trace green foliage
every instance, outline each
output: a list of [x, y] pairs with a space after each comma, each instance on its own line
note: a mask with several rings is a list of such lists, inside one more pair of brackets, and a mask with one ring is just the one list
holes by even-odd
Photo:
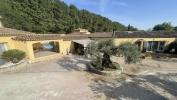
[[92, 57], [92, 61], [91, 63], [96, 69], [103, 70], [108, 68], [109, 70], [109, 68], [112, 69], [117, 69], [117, 65], [113, 65], [113, 64], [110, 58], [111, 55], [115, 54], [115, 46], [113, 45], [113, 41], [111, 40], [105, 40], [103, 41], [93, 42], [88, 45], [88, 49], [85, 51], [86, 55], [90, 55], [91, 59]]
[[174, 26], [174, 31], [177, 32], [177, 25], [175, 28]]
[[115, 50], [113, 50], [117, 47], [115, 47], [112, 40], [102, 40], [95, 42], [90, 42], [92, 43], [88, 44], [88, 49], [86, 49], [85, 53], [86, 55], [90, 55], [92, 57], [98, 56], [101, 52], [103, 54], [104, 53], [110, 55], [111, 55], [115, 54]]
[[173, 53], [177, 54], [177, 41], [173, 41], [175, 42], [170, 43], [167, 47], [165, 51], [165, 52], [169, 53]]
[[141, 53], [138, 48], [135, 44], [132, 44], [128, 42], [127, 43], [121, 44], [119, 47], [119, 53], [124, 56], [125, 60], [125, 62], [129, 64], [132, 63], [136, 63], [140, 61], [141, 59], [140, 55], [141, 57]]
[[170, 24], [172, 23], [163, 22], [165, 23], [159, 24], [154, 26], [153, 31], [165, 31], [169, 32], [174, 31], [174, 29], [172, 25]]
[[112, 67], [112, 69], [120, 69], [120, 64], [113, 62]]
[[114, 44], [112, 40], [100, 40], [102, 41], [98, 41], [98, 49], [103, 53], [109, 54], [110, 55], [114, 54], [114, 50], [113, 49], [115, 48]]
[[15, 49], [11, 49], [13, 50], [10, 50], [3, 52], [2, 57], [2, 59], [4, 59], [8, 61], [10, 61], [14, 63], [18, 63], [20, 61], [24, 58], [25, 58], [25, 52]]
[[96, 57], [92, 59], [91, 63], [95, 69], [100, 70], [104, 70], [103, 66], [102, 65], [102, 59], [101, 55], [100, 55], [96, 56]]
[[3, 19], [3, 26], [22, 30], [29, 31], [39, 33], [68, 33], [72, 31], [76, 28], [83, 28], [87, 29], [92, 32], [108, 32], [113, 30], [114, 29], [119, 31], [126, 30], [125, 26], [117, 22], [113, 22], [107, 18], [91, 13], [86, 10], [80, 10], [76, 7], [73, 5], [68, 6], [68, 5], [63, 2], [59, 0], [0, 0], [0, 15], [2, 15]]
[[134, 27], [129, 24], [127, 28], [127, 31], [138, 31], [138, 29]]
[[88, 44], [87, 49], [85, 51], [85, 56], [88, 57], [89, 56], [94, 59], [98, 56], [100, 52], [99, 53], [98, 44], [97, 42], [90, 42], [92, 43]]

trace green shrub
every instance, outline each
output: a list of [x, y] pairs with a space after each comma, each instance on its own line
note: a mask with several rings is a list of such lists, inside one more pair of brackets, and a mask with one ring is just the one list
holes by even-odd
[[96, 58], [92, 59], [91, 64], [95, 69], [100, 70], [104, 70], [104, 68], [102, 66], [102, 60], [101, 56], [97, 56]]
[[3, 52], [2, 57], [2, 59], [4, 59], [8, 61], [11, 61], [13, 63], [17, 63], [23, 59], [24, 57], [25, 59], [25, 54], [26, 56], [25, 52], [15, 49], [11, 49], [13, 50], [10, 50]]
[[120, 68], [120, 64], [113, 62], [112, 65], [112, 69], [116, 69], [119, 70]]
[[119, 51], [120, 49], [119, 53], [124, 56], [125, 60], [125, 62], [129, 64], [132, 63], [136, 63], [140, 61], [141, 59], [141, 53], [138, 47], [139, 46], [134, 45], [136, 44], [127, 43], [129, 42], [122, 44], [119, 46]]
[[111, 56], [116, 54], [116, 50], [112, 40], [100, 40], [102, 41], [93, 42], [89, 44], [87, 50], [85, 52], [85, 56], [89, 56], [88, 55], [91, 57], [92, 61], [91, 63], [95, 69], [101, 70], [108, 69], [117, 69], [116, 66], [114, 66], [110, 58], [111, 58]]

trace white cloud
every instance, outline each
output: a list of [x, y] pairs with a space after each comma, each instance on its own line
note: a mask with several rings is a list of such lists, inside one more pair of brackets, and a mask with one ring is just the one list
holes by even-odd
[[128, 4], [124, 2], [123, 2], [116, 0], [118, 1], [114, 0], [100, 0], [99, 3], [99, 7], [101, 12], [104, 12], [107, 7], [108, 9], [108, 6], [128, 6]]
[[101, 12], [104, 12], [105, 10], [106, 7], [107, 9], [107, 4], [111, 1], [107, 0], [100, 0], [100, 2], [99, 7]]
[[[110, 6], [119, 7], [124, 7], [128, 5], [126, 2], [123, 2], [119, 0], [69, 0], [71, 4], [72, 3], [77, 2], [78, 4], [88, 6], [93, 6], [98, 7], [100, 12], [106, 12], [104, 11], [110, 7]], [[62, 1], [64, 0], [60, 0]]]
[[122, 6], [127, 6], [128, 4], [124, 2], [116, 1], [111, 4], [115, 5]]

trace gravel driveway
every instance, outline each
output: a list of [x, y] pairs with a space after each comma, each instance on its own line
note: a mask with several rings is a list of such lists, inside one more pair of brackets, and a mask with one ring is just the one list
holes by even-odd
[[93, 96], [92, 92], [88, 86], [89, 85], [89, 81], [85, 75], [86, 74], [83, 70], [85, 69], [85, 63], [88, 61], [82, 58], [71, 56], [67, 56], [69, 57], [64, 57], [61, 59], [55, 59], [48, 61], [31, 64], [25, 67], [21, 70], [17, 72], [14, 72], [6, 74], [1, 74], [0, 77], [0, 100], [91, 100]]
[[177, 60], [157, 60], [145, 59], [140, 66], [140, 70], [142, 70], [140, 73], [135, 76], [132, 76], [132, 78], [130, 78], [124, 81], [125, 80], [121, 81], [119, 80], [107, 81], [97, 80], [91, 84], [90, 85], [91, 89], [101, 98], [98, 100], [177, 100]]
[[111, 81], [113, 82], [108, 82], [97, 79], [96, 81], [90, 80], [88, 73], [84, 72], [86, 66], [85, 65], [89, 60], [84, 59], [76, 56], [68, 56], [59, 59], [55, 59], [48, 61], [31, 64], [27, 65], [22, 69], [16, 72], [0, 74], [0, 100], [177, 100], [177, 65], [176, 61], [164, 61], [146, 60], [142, 65], [143, 72], [136, 76], [124, 81], [116, 80]]

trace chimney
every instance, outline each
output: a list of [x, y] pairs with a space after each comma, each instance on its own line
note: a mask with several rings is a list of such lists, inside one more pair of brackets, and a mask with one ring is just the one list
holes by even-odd
[[2, 17], [0, 15], [0, 28], [3, 28], [2, 21], [1, 23]]

